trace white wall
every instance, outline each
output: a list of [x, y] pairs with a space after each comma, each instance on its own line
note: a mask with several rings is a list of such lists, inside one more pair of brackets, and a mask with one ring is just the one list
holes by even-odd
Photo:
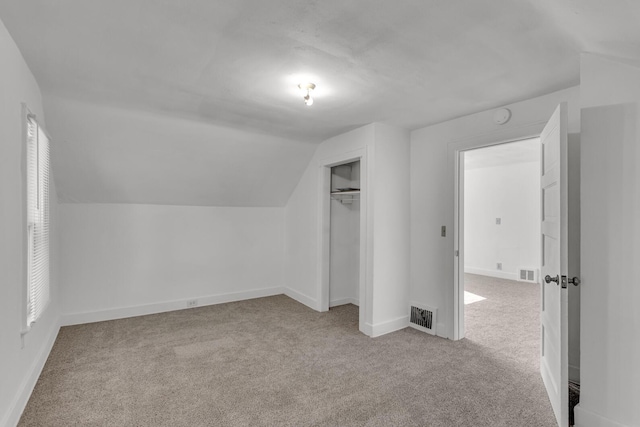
[[389, 126], [373, 123], [327, 140], [320, 145], [293, 193], [286, 208], [285, 282], [291, 296], [316, 309], [320, 309], [321, 299], [319, 281], [321, 264], [319, 254], [320, 219], [319, 208], [319, 162], [362, 149], [366, 150], [368, 158], [368, 170], [362, 170], [361, 174], [366, 174], [369, 187], [367, 197], [367, 240], [369, 245], [366, 278], [368, 290], [367, 301], [360, 300], [361, 311], [364, 304], [369, 304], [373, 309], [366, 320], [369, 335], [379, 335], [408, 325], [409, 220], [409, 168], [408, 132]]
[[[464, 252], [465, 272], [505, 278], [519, 281], [519, 268], [540, 269], [540, 161], [533, 162], [516, 163], [465, 170], [464, 207]], [[502, 263], [502, 270], [497, 270], [496, 263]], [[496, 218], [501, 218], [501, 225], [496, 225]]]
[[359, 264], [360, 241], [359, 235], [360, 231], [360, 201], [354, 201], [350, 203], [342, 203], [338, 200], [331, 200], [331, 216], [330, 269], [330, 306], [334, 306], [349, 303], [359, 305]]
[[[511, 141], [539, 135], [544, 125], [559, 103], [565, 101], [569, 102], [569, 132], [579, 132], [579, 88], [575, 87], [507, 106], [512, 112], [512, 118], [507, 124], [500, 126], [493, 123], [493, 109], [413, 131], [411, 137], [411, 299], [412, 300], [438, 309], [437, 335], [453, 338], [454, 246], [453, 232], [454, 212], [454, 188], [455, 184], [454, 151], [505, 141]], [[446, 225], [448, 231], [446, 237], [440, 237], [440, 227]]]
[[[16, 424], [37, 379], [58, 331], [58, 281], [56, 277], [56, 230], [57, 204], [55, 185], [51, 189], [51, 228], [53, 232], [51, 244], [51, 302], [40, 319], [25, 336], [23, 349], [21, 337], [24, 304], [23, 290], [26, 285], [26, 235], [24, 197], [26, 193], [25, 186], [22, 102], [26, 103], [30, 110], [37, 115], [38, 121], [46, 128], [42, 108], [41, 94], [38, 85], [5, 27], [0, 21], [0, 92], [2, 99], [0, 105], [0, 293], [0, 426]], [[55, 135], [51, 149], [56, 150]]]
[[581, 322], [581, 399], [576, 411], [576, 425], [580, 427], [603, 426], [640, 426], [640, 376], [640, 311], [637, 306], [640, 299], [640, 289], [638, 285], [640, 250], [640, 83], [640, 67], [635, 67], [613, 60], [585, 54], [581, 63], [582, 138], [581, 189], [582, 237], [581, 256], [582, 273], [581, 296], [582, 313]]
[[373, 177], [373, 243], [373, 316], [372, 323], [375, 334], [388, 332], [408, 325], [409, 300], [410, 248], [410, 213], [409, 168], [409, 133], [398, 128], [375, 123], [375, 173]]
[[182, 308], [186, 308], [186, 300], [198, 298], [200, 305], [283, 293], [284, 208], [225, 208], [147, 205], [93, 204], [60, 204], [60, 272], [62, 287], [62, 309], [65, 323], [80, 323]]
[[[568, 236], [571, 243], [571, 248], [581, 248], [581, 205], [580, 196], [581, 190], [580, 186], [581, 170], [580, 134], [570, 134], [568, 140], [568, 216], [570, 220], [568, 226]], [[581, 356], [580, 349], [581, 345], [580, 341], [581, 301], [581, 292], [582, 286], [569, 286], [568, 291], [568, 309], [569, 313], [568, 326], [569, 340], [568, 344], [569, 372], [569, 380], [579, 383], [581, 382], [580, 374]], [[581, 276], [581, 264], [580, 249], [571, 249], [568, 255], [569, 272], [570, 277]]]
[[290, 198], [285, 210], [285, 282], [291, 296], [315, 309], [320, 309], [320, 296], [318, 286], [318, 279], [320, 272], [320, 267], [318, 263], [319, 239], [318, 233], [319, 223], [318, 206], [319, 176], [318, 161], [321, 159], [373, 146], [374, 134], [374, 125], [367, 125], [325, 141], [320, 145], [302, 176]]

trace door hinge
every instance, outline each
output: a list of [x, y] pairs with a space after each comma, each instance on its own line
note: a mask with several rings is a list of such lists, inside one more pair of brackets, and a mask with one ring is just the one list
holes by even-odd
[[455, 250], [455, 256], [458, 257], [459, 255], [459, 250]]

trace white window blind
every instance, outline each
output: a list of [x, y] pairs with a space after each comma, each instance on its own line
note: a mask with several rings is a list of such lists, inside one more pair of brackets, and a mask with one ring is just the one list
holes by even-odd
[[27, 121], [27, 210], [28, 238], [27, 307], [27, 329], [39, 318], [49, 302], [49, 188], [50, 167], [49, 139], [36, 121], [33, 115], [27, 114]]

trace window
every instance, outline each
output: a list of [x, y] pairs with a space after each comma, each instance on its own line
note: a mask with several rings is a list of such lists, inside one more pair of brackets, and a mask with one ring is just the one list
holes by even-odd
[[34, 115], [26, 113], [26, 160], [27, 182], [27, 280], [26, 323], [27, 329], [38, 320], [49, 302], [49, 184], [50, 170], [49, 139], [42, 128], [38, 124]]

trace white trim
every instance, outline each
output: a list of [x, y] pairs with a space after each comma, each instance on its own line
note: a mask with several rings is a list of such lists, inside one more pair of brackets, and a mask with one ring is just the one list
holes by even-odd
[[424, 328], [418, 325], [416, 325], [411, 322], [410, 321], [408, 326], [419, 331], [426, 333], [426, 334], [435, 336], [436, 334], [435, 329], [436, 325], [434, 325], [434, 328], [430, 329]]
[[356, 306], [359, 306], [359, 301], [355, 298], [340, 298], [342, 299], [331, 300], [329, 306], [332, 307], [349, 304], [352, 304]]
[[317, 300], [303, 294], [290, 288], [284, 288], [283, 294], [310, 308], [317, 311], [321, 311]]
[[464, 182], [465, 178], [464, 155], [462, 151], [456, 151], [454, 169], [455, 173], [454, 212], [454, 228], [453, 232], [454, 240], [454, 276], [453, 299], [453, 329], [452, 340], [459, 340], [465, 337], [464, 310], [464, 267], [465, 263], [464, 258], [464, 214], [460, 214], [464, 212]]
[[448, 339], [449, 338], [446, 332], [446, 327], [444, 323], [437, 323], [436, 326], [436, 333], [435, 335], [439, 337]]
[[[31, 325], [28, 324], [28, 309], [27, 305], [28, 297], [29, 278], [28, 274], [29, 268], [28, 230], [28, 174], [27, 143], [28, 139], [27, 118], [32, 114], [25, 102], [21, 103], [22, 111], [22, 117], [21, 126], [22, 130], [21, 153], [21, 186], [22, 204], [21, 208], [22, 232], [25, 233], [23, 239], [23, 245], [21, 249], [22, 260], [21, 281], [21, 335], [24, 339], [25, 334], [29, 332]], [[6, 425], [1, 423], [0, 425]]]
[[250, 299], [278, 295], [285, 293], [284, 288], [280, 287], [270, 288], [256, 289], [247, 291], [198, 297], [135, 306], [131, 306], [97, 311], [65, 314], [61, 315], [61, 325], [66, 326], [89, 323], [153, 314], [184, 309], [187, 309], [187, 301], [198, 299], [198, 307], [245, 300]]
[[360, 331], [364, 334], [370, 337], [374, 336], [373, 335], [373, 326], [369, 323], [365, 322], [363, 326], [362, 324], [359, 328]]
[[575, 422], [575, 427], [625, 427], [624, 425], [604, 417], [600, 415], [585, 409], [579, 404], [574, 408]]
[[8, 411], [0, 422], [0, 426], [13, 426], [17, 425], [34, 389], [55, 342], [60, 328], [60, 322], [56, 320], [47, 338], [38, 355], [33, 362], [27, 374], [21, 383], [13, 401], [9, 406]]
[[318, 167], [319, 172], [318, 205], [318, 234], [317, 241], [319, 245], [318, 251], [317, 268], [318, 273], [317, 278], [317, 285], [316, 292], [319, 305], [319, 311], [328, 311], [329, 307], [330, 291], [330, 207], [330, 203], [325, 199], [329, 197], [330, 189], [330, 165], [326, 166], [319, 162]]
[[366, 325], [371, 322], [373, 306], [372, 290], [373, 250], [373, 230], [372, 226], [373, 198], [372, 183], [373, 147], [366, 146], [362, 148], [335, 155], [318, 160], [318, 226], [317, 233], [319, 246], [317, 264], [318, 271], [317, 284], [317, 299], [319, 306], [319, 311], [328, 311], [330, 304], [330, 285], [329, 281], [330, 269], [330, 167], [359, 160], [360, 164], [360, 184], [361, 188], [360, 199], [360, 239], [359, 290], [358, 297], [360, 305], [359, 316], [359, 330], [369, 336], [371, 328]]
[[367, 328], [372, 338], [381, 336], [399, 330], [403, 329], [409, 326], [409, 322], [410, 318], [408, 314], [391, 320], [375, 324], [366, 323]]
[[447, 157], [448, 173], [453, 176], [454, 188], [454, 229], [453, 238], [454, 276], [453, 288], [446, 295], [446, 306], [454, 308], [447, 317], [453, 326], [450, 337], [454, 340], [463, 339], [465, 334], [464, 321], [464, 281], [462, 280], [464, 269], [464, 217], [460, 214], [463, 212], [464, 182], [463, 153], [468, 150], [504, 144], [539, 137], [547, 121], [539, 121], [512, 128], [496, 131], [491, 131], [450, 141], [447, 145]]
[[464, 267], [464, 272], [467, 273], [486, 276], [493, 277], [518, 281], [519, 277], [518, 273], [512, 273], [499, 270], [491, 270], [469, 267]]

